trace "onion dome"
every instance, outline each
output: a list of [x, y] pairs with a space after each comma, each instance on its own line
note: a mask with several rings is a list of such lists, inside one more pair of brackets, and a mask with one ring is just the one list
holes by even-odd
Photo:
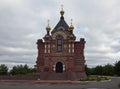
[[74, 26], [72, 24], [72, 18], [71, 21], [71, 25], [69, 27], [70, 30], [73, 30], [74, 28]]
[[49, 25], [49, 19], [48, 22], [48, 26], [46, 27], [46, 31], [50, 31], [51, 29], [51, 27]]
[[64, 14], [63, 5], [61, 5], [61, 10], [60, 13], [62, 17]]

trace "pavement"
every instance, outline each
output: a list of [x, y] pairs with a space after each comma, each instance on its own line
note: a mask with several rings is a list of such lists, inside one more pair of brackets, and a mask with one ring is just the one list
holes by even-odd
[[109, 81], [93, 82], [87, 81], [86, 82], [80, 81], [81, 82], [76, 81], [66, 80], [29, 80], [31, 81], [25, 80], [0, 80], [0, 89], [120, 89], [120, 78], [116, 77], [111, 77], [111, 80]]

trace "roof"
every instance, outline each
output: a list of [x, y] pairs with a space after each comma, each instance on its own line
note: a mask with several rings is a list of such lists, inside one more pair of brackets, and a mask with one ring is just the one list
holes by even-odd
[[60, 20], [53, 30], [52, 32], [59, 30], [61, 30], [63, 27], [64, 30], [68, 30], [69, 28], [68, 24], [66, 22], [66, 20], [65, 22], [63, 15], [62, 17], [61, 15]]

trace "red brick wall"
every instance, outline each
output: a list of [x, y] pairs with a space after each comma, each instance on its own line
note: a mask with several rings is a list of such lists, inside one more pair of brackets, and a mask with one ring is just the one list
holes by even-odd
[[[56, 63], [60, 61], [61, 62], [62, 62], [64, 66], [65, 64], [65, 72], [70, 71], [77, 72], [81, 72], [81, 71], [85, 72], [84, 65], [85, 62], [84, 57], [84, 47], [85, 43], [84, 39], [80, 39], [82, 40], [76, 42], [75, 40], [75, 36], [73, 34], [71, 37], [71, 34], [66, 32], [63, 33], [67, 34], [67, 38], [65, 40], [65, 37], [63, 37], [62, 46], [62, 50], [64, 51], [60, 52], [57, 52], [56, 49], [56, 39], [53, 40], [52, 37], [53, 34], [48, 36], [45, 36], [44, 39], [45, 42], [39, 42], [37, 43], [38, 49], [37, 65], [37, 72], [41, 72], [42, 70], [42, 72], [46, 71], [51, 72], [53, 71], [53, 66], [57, 64]], [[69, 53], [69, 44], [74, 44], [74, 53]], [[50, 45], [50, 53], [45, 53], [45, 44]], [[60, 33], [59, 35], [61, 35]], [[72, 49], [71, 50], [72, 52]]]

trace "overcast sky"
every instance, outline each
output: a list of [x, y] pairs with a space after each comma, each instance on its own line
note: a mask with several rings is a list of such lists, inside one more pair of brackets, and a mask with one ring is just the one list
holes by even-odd
[[64, 16], [67, 23], [70, 24], [70, 19], [73, 19], [73, 24], [75, 28], [74, 30], [74, 34], [75, 34], [77, 38], [76, 40], [80, 40], [79, 39], [84, 37], [86, 41], [85, 50], [85, 54], [86, 64], [90, 67], [96, 66], [97, 65], [114, 64], [115, 62], [120, 60], [120, 0], [0, 0], [0, 64], [5, 64], [11, 68], [15, 65], [23, 64], [27, 64], [32, 67], [36, 64], [37, 50], [36, 43], [37, 39], [41, 39], [46, 33], [45, 27], [47, 26], [47, 20], [50, 19], [50, 25], [53, 29], [58, 22], [60, 18], [60, 14], [59, 12], [61, 8], [61, 4], [65, 5], [64, 6], [65, 15]]

